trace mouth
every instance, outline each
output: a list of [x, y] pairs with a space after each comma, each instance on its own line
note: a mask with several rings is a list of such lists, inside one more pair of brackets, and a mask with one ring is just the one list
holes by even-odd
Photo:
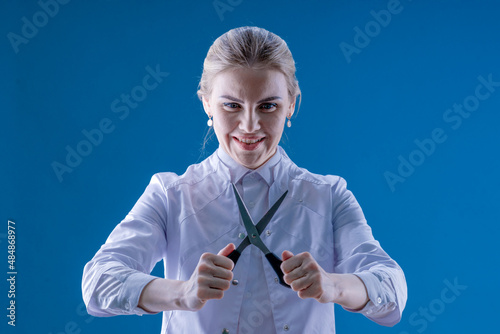
[[240, 138], [236, 138], [235, 136], [236, 139], [242, 143], [249, 144], [254, 144], [263, 140], [266, 137], [264, 137], [257, 139]]
[[249, 138], [243, 138], [233, 137], [233, 138], [238, 145], [240, 147], [245, 150], [246, 150], [250, 151], [255, 149], [264, 141], [266, 137], [262, 137], [258, 138], [257, 137]]

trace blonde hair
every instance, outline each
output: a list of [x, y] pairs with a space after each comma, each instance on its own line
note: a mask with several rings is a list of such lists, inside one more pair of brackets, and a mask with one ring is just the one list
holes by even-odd
[[294, 60], [290, 51], [285, 41], [273, 33], [258, 27], [246, 26], [232, 29], [222, 35], [216, 39], [210, 48], [204, 61], [203, 68], [203, 72], [198, 86], [197, 95], [201, 102], [203, 96], [210, 97], [213, 87], [213, 81], [216, 75], [225, 70], [237, 68], [266, 69], [274, 69], [280, 71], [285, 75], [289, 97], [293, 102], [299, 95], [299, 104], [298, 108], [300, 109], [301, 93], [295, 74], [296, 70]]

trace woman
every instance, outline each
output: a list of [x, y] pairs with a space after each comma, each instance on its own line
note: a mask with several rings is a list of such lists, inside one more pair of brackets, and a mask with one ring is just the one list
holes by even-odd
[[[163, 313], [162, 333], [276, 333], [281, 331], [319, 333], [334, 332], [334, 303], [342, 305], [344, 309], [362, 314], [381, 325], [391, 326], [399, 322], [407, 299], [404, 274], [398, 264], [385, 253], [373, 236], [359, 205], [341, 177], [317, 175], [296, 166], [279, 145], [286, 119], [289, 126], [300, 91], [295, 75], [294, 60], [285, 42], [276, 35], [258, 27], [244, 27], [231, 30], [219, 37], [211, 47], [206, 57], [198, 94], [219, 142], [219, 149], [199, 164], [191, 165], [182, 176], [167, 172], [155, 174], [145, 191], [131, 211], [113, 231], [106, 242], [84, 269], [82, 286], [84, 299], [89, 313], [96, 316]], [[242, 241], [250, 240], [235, 196], [241, 196], [253, 222], [258, 222], [284, 192], [284, 200], [259, 237], [272, 253], [281, 255], [281, 264], [275, 272], [260, 249], [251, 244], [243, 250], [236, 264], [228, 257]], [[165, 278], [150, 276], [151, 269], [163, 258], [165, 267]], [[279, 284], [281, 276], [286, 284]]]

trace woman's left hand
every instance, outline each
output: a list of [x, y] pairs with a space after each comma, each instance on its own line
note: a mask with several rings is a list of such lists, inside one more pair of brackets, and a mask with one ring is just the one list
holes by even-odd
[[282, 254], [282, 260], [281, 269], [284, 274], [284, 281], [291, 286], [292, 290], [297, 292], [299, 297], [303, 299], [308, 298], [313, 298], [322, 303], [334, 302], [351, 309], [361, 309], [369, 301], [367, 292], [363, 282], [356, 276], [352, 274], [344, 274], [328, 273], [320, 266], [309, 252], [305, 252], [295, 255], [291, 252], [286, 250]]
[[283, 251], [282, 256], [283, 261], [281, 268], [284, 274], [284, 281], [289, 284], [294, 291], [298, 292], [298, 296], [303, 299], [308, 298], [313, 298], [322, 303], [333, 302], [339, 293], [334, 280], [329, 273], [325, 272], [321, 266], [316, 261], [309, 252], [304, 252], [294, 256], [290, 251]]

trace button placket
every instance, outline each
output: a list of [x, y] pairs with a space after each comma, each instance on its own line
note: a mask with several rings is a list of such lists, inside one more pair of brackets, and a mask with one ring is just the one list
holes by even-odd
[[[254, 172], [243, 177], [242, 182], [242, 198], [249, 211], [249, 213], [254, 223], [257, 223], [258, 221], [267, 210], [267, 203], [262, 196], [266, 193], [265, 188], [265, 181], [261, 179], [258, 173]], [[266, 205], [259, 204], [264, 201]]]
[[[237, 287], [242, 293], [243, 300], [242, 303], [242, 311], [241, 316], [248, 318], [253, 308], [255, 307], [253, 303], [257, 302], [262, 304], [268, 296], [266, 277], [268, 274], [264, 268], [263, 260], [266, 260], [261, 250], [252, 245], [247, 251], [249, 263], [247, 267], [248, 275]], [[242, 199], [247, 207], [254, 224], [256, 224], [268, 210], [268, 193], [269, 189], [267, 183], [259, 174], [254, 172], [247, 175], [241, 180], [242, 184]], [[262, 239], [267, 236], [265, 230], [260, 235]], [[267, 313], [264, 318], [271, 319]], [[247, 236], [251, 239], [251, 234]]]

